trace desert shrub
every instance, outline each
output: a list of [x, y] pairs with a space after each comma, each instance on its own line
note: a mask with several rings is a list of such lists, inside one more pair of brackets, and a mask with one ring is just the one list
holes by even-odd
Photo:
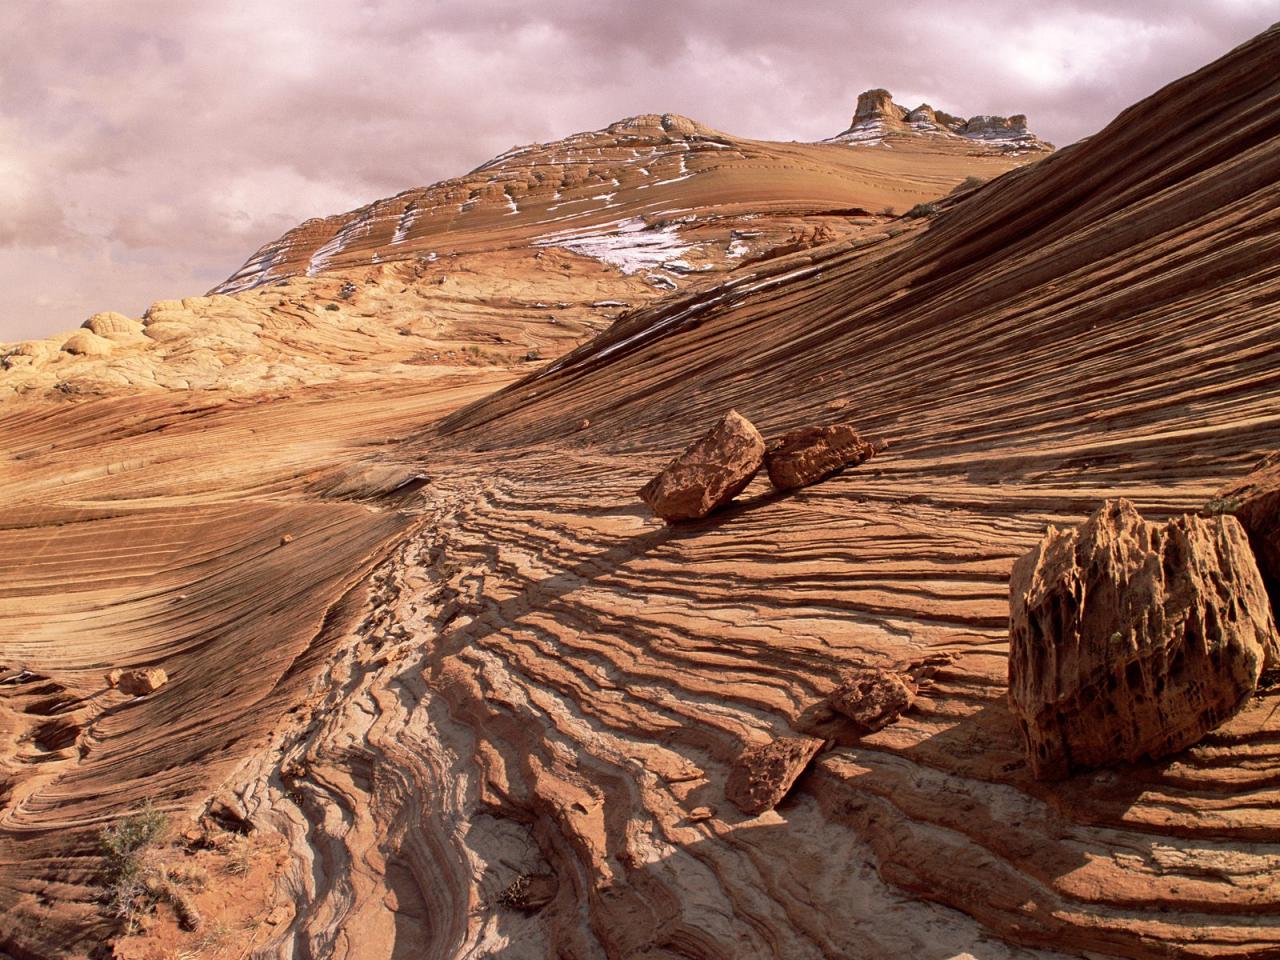
[[245, 877], [251, 870], [253, 853], [253, 844], [247, 837], [241, 836], [230, 845], [228, 852], [228, 858], [224, 867], [226, 872], [235, 876]]
[[1240, 497], [1228, 497], [1224, 498], [1214, 498], [1210, 500], [1202, 507], [1201, 512], [1211, 516], [1215, 515], [1234, 514], [1242, 504]]
[[983, 185], [988, 182], [987, 178], [976, 176], [968, 176], [950, 192], [953, 194], [965, 193]]
[[937, 205], [933, 203], [921, 203], [916, 205], [903, 215], [908, 218], [920, 218], [931, 217], [935, 215], [939, 212]]
[[149, 869], [146, 859], [146, 852], [161, 839], [167, 824], [167, 817], [149, 803], [140, 810], [103, 829], [99, 835], [99, 845], [106, 862], [105, 874], [106, 886], [105, 902], [109, 912], [125, 922], [128, 929], [133, 930], [140, 916], [155, 904], [148, 890]]

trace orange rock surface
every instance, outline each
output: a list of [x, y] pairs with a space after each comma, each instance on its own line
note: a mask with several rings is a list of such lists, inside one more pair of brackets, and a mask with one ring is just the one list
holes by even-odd
[[[244, 874], [222, 873], [200, 912], [236, 918], [226, 955], [260, 957], [983, 957], [1265, 958], [1280, 954], [1280, 754], [1274, 689], [1263, 688], [1220, 728], [1179, 755], [1045, 784], [1032, 776], [1007, 698], [1008, 575], [1050, 524], [1073, 525], [1108, 497], [1127, 496], [1152, 520], [1195, 511], [1274, 447], [1280, 426], [1280, 275], [1280, 32], [1273, 30], [1130, 109], [1093, 138], [1060, 151], [1017, 156], [955, 136], [917, 147], [739, 142], [676, 118], [649, 118], [570, 145], [608, 153], [598, 172], [553, 145], [515, 152], [462, 179], [301, 227], [264, 251], [216, 295], [154, 306], [142, 320], [99, 316], [71, 352], [65, 335], [5, 349], [0, 425], [0, 951], [14, 957], [85, 957], [118, 933], [103, 911], [99, 830], [149, 800], [185, 824], [222, 796], [279, 846]], [[633, 492], [729, 408], [773, 436], [853, 410], [861, 430], [894, 439], [885, 455], [792, 497], [776, 497], [761, 476], [717, 522], [669, 527], [650, 517]], [[821, 752], [773, 809], [749, 817], [725, 796], [735, 763], [749, 745], [805, 736], [848, 665], [913, 661], [939, 653], [955, 658], [892, 725]], [[657, 268], [628, 273], [601, 250], [663, 245], [675, 232], [682, 247], [704, 235], [715, 256], [656, 254]], [[170, 682], [139, 700], [105, 692], [104, 674], [161, 664]], [[149, 935], [159, 957], [198, 949], [163, 906]], [[839, 225], [833, 240], [748, 262], [820, 222]], [[938, 201], [936, 216], [892, 217], [975, 176], [1002, 174]]]

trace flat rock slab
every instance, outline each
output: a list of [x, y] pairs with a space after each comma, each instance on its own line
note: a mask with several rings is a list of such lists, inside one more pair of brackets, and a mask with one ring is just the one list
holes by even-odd
[[687, 448], [662, 471], [638, 491], [638, 495], [659, 516], [667, 522], [700, 519], [729, 502], [748, 485], [763, 463], [765, 444], [762, 436], [750, 422], [731, 409], [718, 424]]
[[838, 423], [826, 426], [812, 426], [793, 431], [769, 442], [765, 456], [765, 465], [772, 484], [778, 491], [788, 491], [819, 482], [841, 469], [859, 465], [869, 459], [886, 446], [883, 440], [862, 438], [851, 423]]
[[1077, 770], [1171, 754], [1188, 747], [1235, 714], [1254, 691], [1264, 665], [1276, 661], [1280, 646], [1266, 593], [1243, 527], [1231, 516], [1178, 517], [1165, 524], [1146, 522], [1129, 500], [1109, 500], [1080, 527], [1060, 530], [1051, 526], [1039, 545], [1015, 564], [1010, 583], [1009, 695], [1022, 733], [1033, 773], [1040, 779], [1062, 778]]
[[746, 749], [738, 758], [726, 784], [726, 796], [745, 814], [753, 816], [773, 808], [779, 803], [826, 741], [809, 737], [781, 737], [772, 741]]

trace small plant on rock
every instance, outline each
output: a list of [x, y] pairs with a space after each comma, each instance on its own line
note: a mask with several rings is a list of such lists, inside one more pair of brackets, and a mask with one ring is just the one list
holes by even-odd
[[110, 913], [124, 921], [128, 930], [135, 930], [139, 917], [155, 906], [147, 891], [148, 867], [146, 855], [148, 850], [160, 840], [167, 824], [167, 817], [148, 803], [142, 810], [127, 816], [111, 826], [104, 828], [99, 835], [99, 844], [106, 861], [106, 888], [105, 902]]
[[921, 203], [916, 205], [904, 214], [905, 217], [911, 219], [932, 217], [938, 214], [939, 210], [935, 203]]
[[103, 829], [99, 835], [99, 845], [106, 862], [105, 874], [106, 888], [104, 899], [108, 912], [124, 922], [126, 933], [135, 932], [142, 917], [152, 912], [159, 902], [171, 904], [183, 930], [197, 930], [201, 924], [201, 917], [189, 892], [203, 890], [208, 881], [207, 872], [195, 865], [172, 864], [159, 861], [155, 849], [163, 840], [167, 825], [167, 817], [148, 802], [142, 809]]
[[1219, 497], [1209, 500], [1201, 509], [1201, 513], [1211, 516], [1234, 514], [1242, 504], [1242, 500], [1238, 497]]

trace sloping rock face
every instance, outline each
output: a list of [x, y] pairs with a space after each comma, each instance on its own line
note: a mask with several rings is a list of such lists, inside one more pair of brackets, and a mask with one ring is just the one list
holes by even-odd
[[729, 502], [748, 485], [763, 463], [765, 444], [761, 435], [750, 422], [732, 409], [714, 428], [692, 444], [637, 493], [657, 515], [668, 521], [699, 519]]
[[1218, 506], [1230, 512], [1240, 522], [1247, 534], [1270, 598], [1273, 614], [1280, 609], [1280, 451], [1269, 455], [1243, 480], [1219, 492], [1215, 498]]
[[862, 438], [852, 424], [840, 423], [827, 426], [811, 426], [790, 432], [768, 443], [765, 456], [765, 465], [773, 486], [780, 491], [788, 491], [821, 481], [842, 468], [860, 465], [887, 446], [883, 440]]
[[740, 755], [726, 783], [726, 797], [746, 815], [755, 816], [775, 807], [791, 788], [795, 781], [824, 744], [823, 739], [807, 737], [781, 737], [767, 743], [749, 748]]
[[1265, 591], [1242, 527], [1232, 517], [1179, 517], [1164, 525], [1144, 521], [1131, 502], [1120, 499], [1105, 502], [1080, 528], [1062, 530], [1051, 527], [1040, 545], [1015, 565], [1010, 582], [1009, 692], [1034, 774], [1041, 779], [1062, 778], [1080, 769], [1172, 754], [1193, 744], [1237, 712], [1254, 691], [1264, 665], [1280, 662], [1280, 648]]

